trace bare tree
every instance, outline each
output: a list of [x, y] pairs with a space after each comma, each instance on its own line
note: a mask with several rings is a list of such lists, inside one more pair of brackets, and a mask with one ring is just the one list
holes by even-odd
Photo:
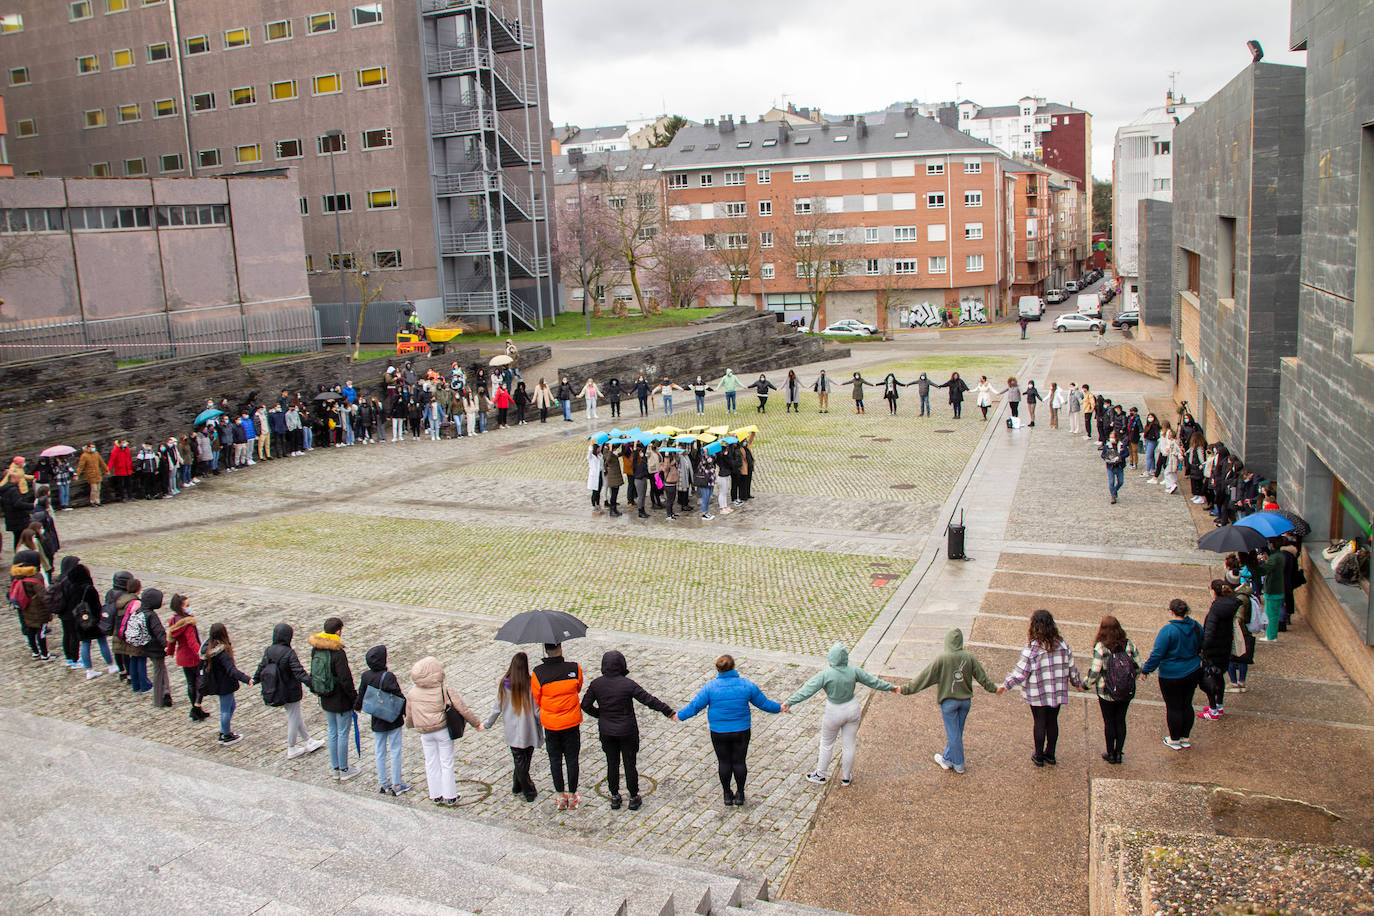
[[653, 266], [650, 273], [655, 283], [663, 289], [666, 302], [676, 308], [689, 307], [713, 286], [712, 259], [709, 252], [705, 250], [699, 236], [674, 233], [661, 233], [656, 237], [653, 253]]
[[741, 290], [746, 289], [750, 278], [751, 267], [760, 254], [758, 225], [746, 212], [743, 217], [717, 220], [712, 227], [713, 231], [709, 234], [707, 248], [722, 271], [722, 280], [730, 291], [733, 305], [738, 306]]
[[593, 317], [601, 317], [601, 303], [597, 291], [614, 280], [621, 265], [621, 257], [610, 214], [600, 195], [583, 192], [581, 203], [582, 211], [580, 220], [575, 208], [559, 215], [555, 245], [564, 282], [584, 292], [583, 313], [591, 308]]
[[364, 264], [357, 253], [369, 249], [362, 240], [356, 240], [353, 246], [353, 252], [344, 255], [344, 274], [358, 291], [361, 305], [357, 316], [355, 344], [352, 360], [358, 361], [360, 354], [363, 324], [368, 307], [382, 296], [389, 278], [382, 272], [393, 266], [389, 261], [369, 266]]
[[[604, 178], [600, 188], [608, 214], [608, 233], [618, 252], [642, 315], [647, 316], [658, 311], [657, 305], [643, 295], [640, 280], [640, 272], [649, 268], [656, 236], [665, 222], [661, 187], [656, 171], [646, 173], [655, 176], [647, 179], [637, 157], [630, 157], [615, 167], [603, 166]], [[623, 310], [623, 305], [617, 304], [617, 309]]]
[[827, 211], [824, 198], [798, 198], [793, 201], [793, 212], [780, 219], [776, 243], [783, 255], [794, 263], [796, 279], [802, 280], [813, 307], [812, 333], [826, 326], [826, 302], [828, 294], [846, 283], [853, 267], [849, 260], [851, 249], [845, 229], [839, 226], [836, 215]]
[[877, 324], [881, 332], [889, 330], [887, 318], [890, 309], [899, 309], [915, 298], [914, 279], [907, 273], [897, 273], [899, 262], [912, 259], [909, 252], [893, 244], [880, 247], [864, 246], [863, 274], [870, 279], [875, 293]]

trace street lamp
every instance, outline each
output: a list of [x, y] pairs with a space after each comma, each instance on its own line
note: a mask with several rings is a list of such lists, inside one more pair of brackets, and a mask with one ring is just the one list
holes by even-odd
[[351, 337], [344, 268], [344, 255], [341, 237], [341, 226], [334, 157], [341, 149], [343, 142], [343, 132], [337, 129], [327, 131], [324, 136], [330, 140], [329, 149], [329, 159], [331, 171], [331, 183], [332, 199], [336, 228], [337, 261], [340, 283], [341, 301], [345, 325], [345, 345], [347, 350]]

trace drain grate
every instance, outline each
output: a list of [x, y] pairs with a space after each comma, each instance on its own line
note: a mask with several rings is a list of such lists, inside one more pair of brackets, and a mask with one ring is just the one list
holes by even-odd
[[862, 454], [858, 454], [856, 455], [850, 455], [849, 458], [852, 459], [859, 460], [863, 459], [867, 459], [869, 456]]
[[944, 434], [952, 433], [955, 431], [951, 429], [938, 429], [933, 432]]
[[908, 483], [901, 483], [897, 484], [891, 485], [890, 489], [903, 490], [915, 489], [916, 485]]

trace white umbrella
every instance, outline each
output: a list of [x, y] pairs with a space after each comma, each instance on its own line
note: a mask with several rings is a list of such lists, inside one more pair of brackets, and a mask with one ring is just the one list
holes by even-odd
[[489, 362], [489, 366], [503, 366], [510, 365], [513, 361], [510, 356], [502, 354], [491, 358]]

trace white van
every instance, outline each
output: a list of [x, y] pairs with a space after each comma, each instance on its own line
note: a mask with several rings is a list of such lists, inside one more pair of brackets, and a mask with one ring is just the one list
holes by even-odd
[[1039, 296], [1021, 296], [1018, 305], [1018, 316], [1036, 321], [1040, 321], [1046, 308], [1044, 302]]
[[1101, 304], [1099, 295], [1095, 293], [1081, 293], [1076, 296], [1077, 313], [1096, 318], [1101, 318]]

